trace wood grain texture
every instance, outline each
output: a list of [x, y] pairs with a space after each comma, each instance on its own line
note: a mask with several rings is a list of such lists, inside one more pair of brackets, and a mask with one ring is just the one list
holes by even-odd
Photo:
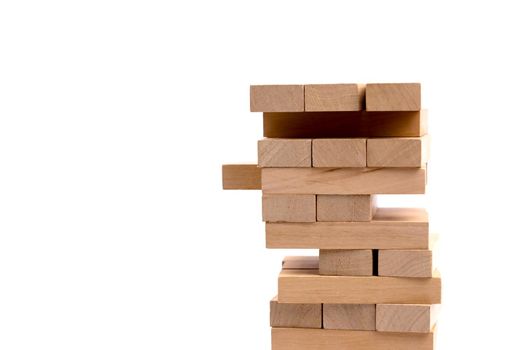
[[434, 342], [434, 333], [425, 334], [405, 333], [385, 333], [373, 331], [364, 331], [342, 330], [287, 328], [272, 328], [272, 350], [382, 350], [432, 350]]
[[334, 222], [357, 221], [370, 221], [377, 210], [376, 201], [376, 196], [372, 195], [317, 195], [317, 221], [322, 222]]
[[270, 323], [271, 327], [309, 328], [322, 328], [322, 304], [292, 304], [279, 302], [277, 297], [274, 297], [270, 302]]
[[345, 138], [341, 139], [314, 139], [312, 142], [312, 157], [313, 167], [366, 167], [367, 158], [366, 151], [366, 139], [362, 138]]
[[426, 183], [426, 168], [420, 168], [263, 168], [261, 175], [262, 190], [266, 193], [299, 194], [336, 194], [340, 195], [353, 194], [424, 194]]
[[366, 84], [366, 111], [417, 111], [421, 109], [421, 85], [418, 83], [386, 83], [382, 84]]
[[261, 189], [261, 169], [254, 164], [226, 164], [222, 166], [222, 175], [223, 189], [228, 190], [248, 190]]
[[365, 89], [364, 85], [352, 84], [313, 84], [311, 85], [305, 85], [305, 111], [361, 111], [364, 106], [364, 95]]
[[282, 269], [313, 269], [317, 270], [319, 267], [319, 256], [286, 256], [282, 262]]
[[312, 167], [312, 140], [308, 139], [264, 139], [258, 141], [258, 163], [259, 167]]
[[251, 112], [299, 112], [304, 111], [304, 85], [252, 85], [250, 88], [250, 108]]
[[373, 272], [373, 263], [372, 250], [351, 250], [339, 249], [331, 250], [321, 249], [319, 253], [319, 273], [322, 275], [347, 276], [372, 276]]
[[262, 200], [262, 207], [263, 221], [270, 222], [316, 222], [316, 199], [315, 195], [283, 195], [279, 194], [275, 195], [269, 194], [264, 194]]
[[417, 277], [421, 278], [430, 277], [432, 276], [433, 268], [433, 254], [431, 250], [379, 250], [378, 255], [378, 272], [379, 276]]
[[429, 139], [427, 135], [422, 137], [408, 138], [372, 138], [367, 140], [367, 167], [424, 167], [428, 161], [429, 155]]
[[376, 307], [372, 304], [323, 304], [323, 328], [327, 329], [350, 330], [376, 330]]
[[270, 138], [337, 138], [360, 137], [415, 137], [427, 134], [427, 111], [416, 111], [414, 112], [314, 112], [292, 113], [263, 113], [264, 136]]
[[436, 321], [437, 305], [417, 305], [395, 304], [378, 304], [376, 312], [376, 326], [378, 331], [383, 332], [399, 332], [428, 333], [432, 332]]

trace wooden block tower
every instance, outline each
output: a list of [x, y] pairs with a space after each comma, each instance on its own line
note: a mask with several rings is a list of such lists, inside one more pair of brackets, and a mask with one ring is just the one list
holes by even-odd
[[258, 142], [258, 165], [223, 165], [223, 189], [262, 189], [262, 214], [265, 225], [267, 248], [319, 249], [319, 257], [284, 257], [278, 281], [278, 295], [270, 301], [270, 318], [273, 350], [433, 350], [437, 303], [441, 303], [441, 279], [434, 269], [432, 249], [434, 239], [430, 239], [427, 212], [421, 208], [376, 208], [376, 195], [425, 193], [428, 144], [426, 113], [421, 108], [421, 87], [418, 83], [368, 84], [285, 85], [250, 86], [250, 104], [252, 112], [263, 112], [264, 138]]

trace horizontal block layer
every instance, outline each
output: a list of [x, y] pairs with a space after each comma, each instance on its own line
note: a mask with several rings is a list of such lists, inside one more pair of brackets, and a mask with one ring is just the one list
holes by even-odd
[[406, 138], [372, 138], [367, 140], [367, 167], [424, 167], [428, 161], [429, 155], [429, 140], [427, 135], [422, 137]]
[[389, 276], [408, 277], [423, 278], [432, 276], [433, 268], [433, 254], [431, 250], [379, 250], [378, 255], [378, 276]]
[[365, 89], [364, 85], [352, 84], [315, 84], [313, 85], [305, 85], [304, 91], [305, 93], [305, 111], [361, 111], [364, 106], [364, 95]]
[[373, 272], [373, 257], [372, 250], [344, 250], [340, 249], [332, 250], [321, 249], [319, 253], [319, 273], [322, 275], [335, 275], [342, 276], [346, 275], [353, 276], [372, 276]]
[[252, 85], [250, 88], [250, 110], [253, 112], [293, 112], [304, 111], [304, 85]]
[[270, 222], [316, 222], [316, 195], [302, 195], [298, 194], [294, 195], [272, 194], [264, 194], [262, 200], [263, 221]]
[[421, 109], [421, 85], [418, 83], [384, 83], [380, 84], [366, 84], [366, 111], [417, 111]]
[[370, 221], [375, 214], [376, 210], [376, 200], [374, 195], [317, 195], [317, 221], [322, 222], [333, 222], [356, 221]]
[[319, 256], [286, 256], [282, 262], [282, 269], [313, 269], [317, 270], [319, 267]]
[[366, 167], [367, 158], [366, 153], [366, 138], [357, 138], [333, 139], [314, 139], [312, 142], [312, 163], [313, 167]]
[[351, 330], [376, 330], [376, 307], [372, 304], [323, 304], [323, 328], [328, 329]]
[[322, 304], [297, 304], [279, 303], [277, 296], [270, 301], [270, 323], [271, 327], [312, 328], [322, 328]]
[[244, 164], [227, 164], [222, 166], [222, 173], [223, 189], [228, 190], [248, 190], [261, 189], [261, 169], [256, 166], [258, 165]]
[[258, 163], [259, 167], [312, 167], [312, 139], [264, 139], [258, 141]]
[[424, 333], [429, 333], [433, 330], [437, 317], [438, 305], [420, 305], [386, 304], [378, 304], [376, 314], [376, 327], [378, 331], [385, 332], [401, 332]]

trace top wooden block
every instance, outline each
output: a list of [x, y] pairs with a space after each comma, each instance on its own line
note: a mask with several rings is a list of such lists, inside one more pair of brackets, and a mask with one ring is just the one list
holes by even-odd
[[421, 85], [418, 83], [389, 83], [385, 84], [366, 84], [366, 111], [419, 111], [421, 108]]
[[314, 85], [305, 85], [305, 111], [360, 111], [363, 109], [365, 88], [364, 85], [352, 84], [318, 84]]
[[250, 108], [251, 112], [300, 112], [304, 111], [304, 106], [305, 102], [304, 97], [304, 85], [252, 85], [250, 88]]

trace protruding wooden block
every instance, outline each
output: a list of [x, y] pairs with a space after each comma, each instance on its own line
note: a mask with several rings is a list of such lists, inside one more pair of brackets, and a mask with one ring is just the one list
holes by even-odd
[[312, 158], [314, 167], [366, 167], [366, 139], [362, 138], [346, 138], [342, 139], [314, 139], [312, 142]]
[[319, 256], [286, 256], [282, 262], [282, 269], [313, 269], [317, 270], [319, 267]]
[[304, 85], [252, 85], [250, 88], [250, 108], [251, 112], [299, 112], [304, 111]]
[[256, 166], [258, 165], [242, 164], [226, 164], [222, 166], [222, 171], [223, 189], [228, 190], [248, 190], [261, 189], [261, 169]]
[[401, 305], [397, 304], [378, 304], [376, 314], [376, 326], [378, 331], [383, 332], [398, 332], [429, 333], [433, 330], [437, 317], [437, 305], [409, 305], [405, 304]]
[[429, 144], [428, 135], [423, 137], [407, 138], [372, 138], [367, 140], [367, 167], [424, 167], [428, 161], [429, 151], [428, 142]]
[[375, 305], [371, 304], [323, 304], [323, 328], [327, 329], [348, 330], [376, 330], [376, 310]]
[[373, 195], [317, 195], [317, 221], [322, 222], [334, 222], [357, 221], [370, 221], [375, 213], [376, 211], [376, 197]]
[[364, 95], [365, 89], [364, 85], [352, 84], [315, 84], [313, 85], [305, 85], [305, 111], [362, 111], [364, 104]]
[[372, 276], [373, 272], [373, 261], [372, 250], [344, 250], [340, 249], [334, 250], [329, 250], [321, 249], [319, 253], [319, 272], [321, 275], [356, 276]]
[[312, 167], [312, 140], [308, 139], [263, 139], [258, 142], [258, 163], [259, 167]]
[[432, 276], [433, 269], [432, 258], [432, 250], [379, 250], [378, 255], [378, 272], [379, 276], [415, 277], [423, 278]]
[[275, 195], [265, 194], [262, 199], [262, 203], [263, 221], [270, 222], [316, 222], [316, 200], [315, 195], [305, 195], [293, 194], [289, 195], [279, 194]]
[[278, 302], [278, 297], [274, 297], [270, 303], [270, 323], [271, 327], [309, 328], [322, 328], [322, 304], [296, 304], [282, 303]]
[[366, 111], [417, 111], [421, 109], [421, 85], [418, 83], [387, 83], [383, 84], [366, 84]]

